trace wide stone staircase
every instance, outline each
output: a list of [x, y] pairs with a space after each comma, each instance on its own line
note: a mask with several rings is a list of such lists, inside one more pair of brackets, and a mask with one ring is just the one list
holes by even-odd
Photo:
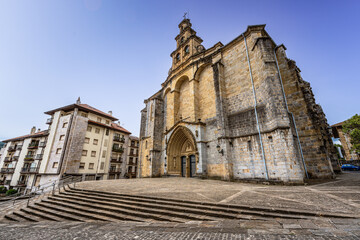
[[202, 221], [215, 221], [227, 219], [252, 220], [267, 220], [277, 218], [306, 219], [320, 216], [327, 217], [345, 218], [350, 216], [329, 213], [329, 214], [282, 209], [277, 209], [262, 207], [256, 207], [237, 205], [233, 205], [203, 202], [135, 195], [112, 193], [80, 189], [67, 187], [63, 190], [36, 202], [4, 216], [2, 222], [16, 222], [29, 221], [33, 222], [44, 221], [119, 221], [134, 221], [141, 222], [164, 221], [173, 222]]

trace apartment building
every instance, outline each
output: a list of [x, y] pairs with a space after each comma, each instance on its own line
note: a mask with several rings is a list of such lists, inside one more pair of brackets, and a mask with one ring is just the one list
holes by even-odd
[[127, 176], [130, 178], [136, 178], [138, 160], [139, 148], [139, 138], [135, 136], [130, 136], [129, 139], [128, 151], [127, 158]]
[[86, 104], [82, 104], [79, 98], [76, 103], [45, 112], [49, 117], [46, 122], [49, 126], [47, 130], [43, 131], [38, 130], [34, 127], [29, 135], [14, 138], [3, 141], [6, 145], [0, 158], [0, 185], [4, 185], [10, 188], [18, 188], [21, 190], [29, 189], [35, 186], [42, 185], [56, 180], [65, 176], [82, 176], [84, 180], [118, 179], [124, 177], [127, 172], [127, 155], [131, 144], [130, 137], [131, 132], [123, 128], [117, 123], [118, 119], [113, 116], [111, 111], [106, 113], [99, 110]]

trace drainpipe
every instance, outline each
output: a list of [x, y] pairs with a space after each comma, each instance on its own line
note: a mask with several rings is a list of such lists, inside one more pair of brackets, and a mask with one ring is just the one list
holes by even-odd
[[252, 88], [254, 99], [254, 108], [256, 120], [259, 137], [261, 148], [262, 154], [262, 158], [264, 165], [266, 176], [267, 181], [269, 179], [265, 156], [262, 140], [259, 123], [257, 109], [257, 101], [256, 96], [253, 79], [251, 66], [250, 64], [250, 60], [247, 45], [246, 38], [244, 34], [242, 34], [244, 38], [244, 42], [246, 50], [247, 58], [249, 69], [250, 76], [251, 80]]
[[275, 60], [279, 77], [282, 90], [283, 96], [284, 98], [287, 111], [292, 117], [292, 121], [293, 121], [296, 134], [297, 140], [299, 147], [301, 155], [301, 157], [304, 168], [306, 175], [307, 178], [309, 178], [305, 162], [301, 145], [298, 133], [294, 116], [292, 113], [292, 112], [289, 111], [286, 97], [283, 85], [283, 83], [277, 59], [276, 51], [277, 47], [275, 47], [274, 50]]

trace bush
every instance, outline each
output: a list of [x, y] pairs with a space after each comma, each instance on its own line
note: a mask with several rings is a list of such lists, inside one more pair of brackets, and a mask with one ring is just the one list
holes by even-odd
[[15, 189], [10, 189], [6, 192], [6, 196], [9, 196], [17, 193], [17, 190]]
[[6, 193], [7, 192], [7, 188], [4, 186], [0, 186], [0, 193]]

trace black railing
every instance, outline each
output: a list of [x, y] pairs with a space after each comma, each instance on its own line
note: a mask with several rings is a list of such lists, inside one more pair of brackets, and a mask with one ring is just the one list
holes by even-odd
[[4, 162], [11, 162], [12, 161], [10, 157], [5, 157], [4, 160]]
[[119, 168], [114, 167], [110, 167], [109, 172], [110, 173], [120, 173], [121, 171], [121, 169]]
[[124, 152], [124, 148], [120, 147], [114, 147], [113, 145], [112, 151], [122, 153]]
[[15, 151], [16, 149], [16, 147], [14, 146], [9, 146], [8, 151], [9, 152]]
[[39, 147], [45, 147], [46, 146], [46, 142], [41, 142], [40, 144], [39, 142]]
[[24, 167], [21, 169], [21, 173], [37, 173], [38, 171], [38, 167]]
[[17, 161], [19, 158], [19, 156], [13, 156], [12, 159], [13, 161]]
[[43, 154], [38, 154], [35, 156], [35, 160], [42, 160], [43, 156]]
[[120, 157], [111, 157], [111, 162], [116, 163], [122, 163], [122, 158]]
[[28, 147], [29, 148], [33, 149], [38, 148], [39, 144], [39, 142], [31, 142]]
[[27, 154], [24, 159], [25, 160], [34, 160], [35, 155], [33, 154]]
[[26, 186], [27, 184], [27, 180], [20, 180], [17, 182], [17, 186]]
[[17, 145], [16, 150], [22, 150], [22, 145]]
[[13, 173], [14, 172], [14, 168], [1, 168], [0, 172], [3, 173]]
[[114, 136], [113, 140], [116, 141], [124, 143], [125, 142], [125, 138], [123, 137], [118, 136]]

